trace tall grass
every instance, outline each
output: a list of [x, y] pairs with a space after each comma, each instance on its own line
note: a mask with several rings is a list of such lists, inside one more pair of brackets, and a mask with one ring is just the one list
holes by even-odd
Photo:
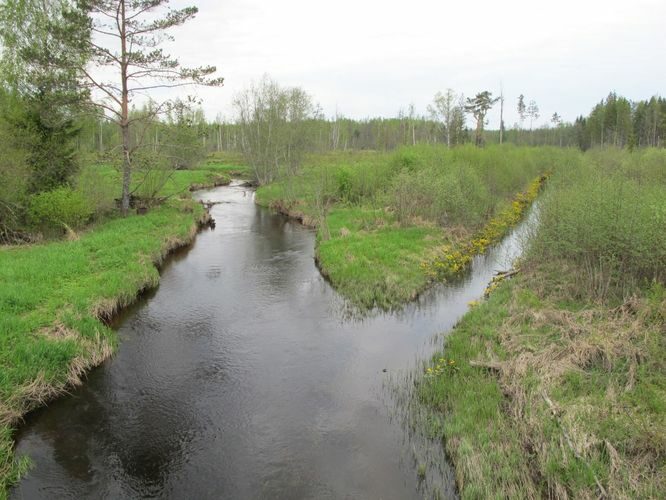
[[360, 152], [336, 153], [309, 157], [299, 174], [260, 188], [257, 193], [258, 203], [278, 209], [318, 227], [317, 252], [321, 269], [342, 293], [363, 309], [376, 305], [385, 308], [395, 307], [415, 296], [428, 285], [431, 276], [423, 271], [419, 263], [438, 247], [447, 244], [469, 243], [475, 234], [493, 217], [511, 208], [512, 198], [543, 173], [559, 169], [566, 170], [576, 169], [581, 158], [578, 151], [550, 148], [519, 148], [511, 146], [493, 146], [481, 149], [471, 146], [452, 148], [423, 145], [403, 148], [394, 153]]
[[534, 254], [542, 259], [563, 259], [578, 266], [581, 271], [579, 282], [582, 288], [600, 298], [605, 298], [609, 293], [624, 296], [644, 283], [656, 280], [664, 282], [666, 276], [666, 150], [650, 150], [632, 153], [622, 150], [605, 150], [588, 153], [580, 167], [564, 175], [555, 176], [543, 200], [541, 211], [541, 228], [534, 244]]
[[[587, 152], [574, 169], [553, 174], [540, 205], [541, 222], [516, 278], [496, 285], [488, 300], [473, 308], [447, 337], [441, 353], [437, 353], [417, 386], [418, 400], [430, 409], [427, 432], [442, 439], [454, 463], [462, 498], [664, 498], [666, 491], [666, 385], [665, 351], [666, 299], [664, 272], [666, 261], [666, 151], [650, 150], [630, 153], [619, 149]], [[457, 371], [441, 372], [435, 369], [440, 358], [456, 360]]]

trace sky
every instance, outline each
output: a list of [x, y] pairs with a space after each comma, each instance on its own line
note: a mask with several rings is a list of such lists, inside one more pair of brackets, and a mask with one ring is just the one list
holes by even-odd
[[[535, 100], [542, 112], [538, 124], [547, 123], [555, 111], [567, 121], [586, 113], [612, 90], [635, 101], [657, 94], [666, 95], [666, 0], [562, 0], [546, 2], [539, 0], [478, 0], [471, 2], [440, 0], [339, 0], [324, 2], [313, 0], [171, 0], [172, 8], [196, 4], [200, 14], [172, 32], [177, 39], [167, 49], [186, 66], [215, 65], [226, 84], [221, 88], [200, 88], [196, 91], [210, 120], [221, 114], [227, 119], [234, 118], [231, 102], [235, 93], [267, 74], [281, 85], [302, 87], [328, 116], [337, 114], [352, 118], [393, 117], [413, 103], [418, 114], [424, 114], [435, 93], [450, 88], [469, 97], [485, 89], [498, 95], [502, 87], [505, 97], [505, 124], [510, 127], [518, 120], [516, 109], [518, 94], [524, 94], [526, 101]], [[496, 129], [500, 123], [498, 105], [489, 116], [489, 126]]]

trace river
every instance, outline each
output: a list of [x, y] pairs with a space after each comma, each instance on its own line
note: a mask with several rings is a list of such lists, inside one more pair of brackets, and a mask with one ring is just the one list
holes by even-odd
[[[115, 356], [90, 373], [85, 384], [47, 406], [30, 414], [17, 435], [17, 454], [30, 456], [35, 467], [10, 493], [11, 498], [265, 498], [278, 499], [317, 498], [420, 499], [427, 491], [417, 473], [418, 450], [425, 442], [406, 430], [388, 386], [419, 366], [441, 342], [440, 332], [448, 332], [468, 308], [468, 302], [479, 298], [495, 271], [509, 268], [529, 223], [523, 223], [499, 245], [475, 259], [471, 272], [459, 282], [436, 287], [399, 312], [355, 316], [319, 273], [314, 262], [314, 231], [255, 205], [252, 191], [237, 184], [196, 194], [199, 199], [219, 202], [211, 211], [218, 225], [199, 234], [193, 245], [175, 254], [162, 269], [161, 284], [121, 315], [115, 323], [121, 343]], [[444, 497], [456, 496], [451, 471], [442, 455], [436, 474], [427, 473]]]

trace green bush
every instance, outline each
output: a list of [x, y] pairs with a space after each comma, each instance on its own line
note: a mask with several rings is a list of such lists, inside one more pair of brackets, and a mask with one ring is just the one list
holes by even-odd
[[337, 171], [336, 176], [337, 193], [340, 200], [346, 202], [350, 200], [352, 192], [353, 182], [352, 177], [353, 175], [351, 170], [347, 167], [342, 167]]
[[28, 212], [31, 223], [39, 228], [53, 231], [63, 229], [65, 225], [71, 228], [79, 228], [89, 221], [93, 213], [93, 209], [89, 204], [83, 194], [68, 187], [62, 187], [54, 190], [37, 194], [31, 198]]
[[96, 165], [91, 165], [82, 169], [76, 181], [77, 191], [81, 193], [86, 200], [87, 205], [91, 208], [96, 215], [103, 215], [112, 211], [115, 207], [115, 198], [119, 196], [119, 189], [120, 185], [119, 176], [116, 171], [108, 167]]
[[505, 206], [517, 192], [521, 191], [536, 177], [546, 172], [559, 169], [569, 170], [579, 162], [580, 152], [551, 148], [519, 148], [509, 145], [480, 148], [469, 145], [450, 149], [440, 146], [425, 146], [421, 145], [402, 149], [395, 154], [392, 164], [399, 166], [404, 165], [398, 174], [393, 176], [384, 202], [395, 209], [398, 219], [403, 223], [420, 218], [447, 227], [464, 226], [469, 229], [476, 229]]
[[666, 259], [666, 184], [662, 180], [666, 156], [666, 152], [646, 151], [631, 153], [614, 150], [610, 152], [594, 151], [586, 154], [584, 164], [578, 170], [554, 177], [542, 203], [540, 229], [534, 240], [533, 253], [541, 259], [565, 259], [579, 266], [581, 281], [589, 291], [602, 298], [610, 292], [631, 293], [637, 285], [651, 280], [664, 281], [666, 277], [664, 266]]

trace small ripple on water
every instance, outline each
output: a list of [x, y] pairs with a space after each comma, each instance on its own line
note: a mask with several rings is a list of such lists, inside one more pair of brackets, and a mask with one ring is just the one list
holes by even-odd
[[[433, 351], [467, 309], [469, 300], [478, 299], [497, 266], [504, 266], [516, 243], [513, 235], [495, 250], [475, 260], [472, 272], [458, 282], [432, 289], [400, 311], [360, 315], [322, 279], [313, 262], [314, 233], [256, 207], [243, 188], [231, 187], [200, 194], [202, 198], [231, 203], [214, 206], [217, 230], [202, 233], [192, 247], [163, 269], [161, 286], [120, 319], [119, 332], [122, 342], [116, 357], [91, 373], [85, 386], [29, 417], [17, 440], [18, 453], [33, 456], [36, 466], [12, 493], [12, 497], [107, 498], [165, 497], [232, 498], [416, 498], [435, 494], [454, 495], [454, 480], [440, 442], [418, 432], [427, 418], [414, 403], [414, 382]], [[425, 480], [418, 480], [417, 468], [425, 464]]]

